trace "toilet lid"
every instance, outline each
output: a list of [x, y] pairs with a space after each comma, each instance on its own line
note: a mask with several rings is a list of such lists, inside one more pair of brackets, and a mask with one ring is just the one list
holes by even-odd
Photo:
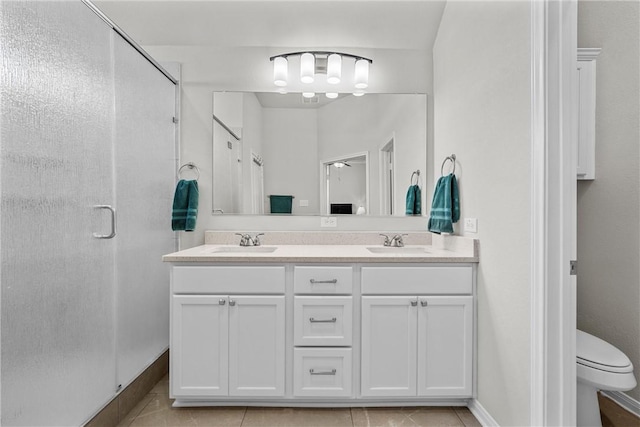
[[577, 330], [576, 352], [577, 358], [577, 363], [597, 369], [612, 372], [621, 373], [632, 372], [633, 366], [629, 358], [621, 351], [607, 342], [590, 334]]

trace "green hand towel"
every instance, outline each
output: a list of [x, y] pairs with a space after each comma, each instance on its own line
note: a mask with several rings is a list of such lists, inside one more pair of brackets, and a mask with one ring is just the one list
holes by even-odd
[[453, 233], [453, 223], [457, 222], [460, 216], [458, 188], [456, 179], [454, 173], [440, 178], [437, 183], [434, 193], [430, 217], [428, 225], [428, 230], [435, 233], [439, 234], [443, 232], [448, 233]]
[[174, 197], [172, 215], [172, 230], [177, 231], [192, 231], [195, 229], [198, 209], [198, 200], [199, 194], [197, 181], [193, 180], [180, 180], [177, 184]]
[[417, 185], [411, 185], [408, 189], [406, 197], [406, 209], [405, 211], [406, 215], [421, 215], [421, 188]]

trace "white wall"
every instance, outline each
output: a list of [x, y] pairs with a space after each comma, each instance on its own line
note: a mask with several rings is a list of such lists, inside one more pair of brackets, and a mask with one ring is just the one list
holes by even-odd
[[[585, 48], [598, 47], [603, 48], [597, 60], [596, 129], [596, 180], [578, 182], [578, 327], [615, 345], [630, 358], [635, 368], [636, 378], [640, 378], [640, 128], [639, 42], [640, 28], [640, 7], [638, 2], [620, 1], [580, 1], [578, 5], [578, 45]], [[640, 387], [636, 387], [629, 395], [640, 401]]]
[[531, 139], [530, 106], [530, 2], [447, 2], [434, 50], [434, 147], [433, 172], [439, 176], [442, 159], [454, 152], [457, 156], [456, 174], [459, 178], [461, 216], [478, 218], [478, 234], [465, 234], [480, 239], [481, 260], [478, 269], [478, 401], [501, 426], [528, 425], [530, 416], [530, 217], [530, 143]]
[[[317, 124], [317, 109], [284, 109], [271, 108], [263, 110], [263, 131], [265, 196], [274, 195], [294, 195], [292, 214], [314, 214], [319, 212], [319, 190], [320, 186], [319, 175]], [[299, 206], [300, 200], [308, 200], [308, 207]], [[270, 212], [268, 203], [265, 208], [266, 213]]]

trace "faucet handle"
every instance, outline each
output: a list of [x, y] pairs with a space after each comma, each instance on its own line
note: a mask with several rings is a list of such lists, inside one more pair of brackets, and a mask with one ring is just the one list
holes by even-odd
[[241, 237], [240, 242], [240, 246], [248, 246], [249, 244], [249, 240], [251, 239], [250, 235], [241, 233], [234, 233], [237, 235]]
[[256, 246], [260, 246], [261, 244], [260, 239], [259, 241], [259, 236], [263, 236], [265, 234], [263, 233], [257, 233], [253, 239], [253, 245]]
[[388, 235], [384, 234], [379, 234], [379, 235], [384, 237], [385, 239], [383, 243], [384, 246], [390, 246], [391, 244], [391, 240]]
[[403, 247], [404, 245], [403, 237], [406, 236], [408, 236], [408, 234], [397, 234], [393, 237], [392, 242], [395, 241], [396, 246], [399, 247]]

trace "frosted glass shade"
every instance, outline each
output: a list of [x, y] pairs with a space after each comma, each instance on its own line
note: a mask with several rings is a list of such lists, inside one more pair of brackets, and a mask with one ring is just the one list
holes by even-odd
[[288, 75], [288, 62], [286, 58], [282, 57], [276, 57], [273, 62], [274, 64], [274, 83], [276, 86], [283, 87], [287, 85]]
[[313, 54], [309, 53], [305, 53], [301, 55], [300, 66], [300, 78], [303, 83], [313, 83], [314, 79], [315, 63], [315, 58]]
[[357, 91], [353, 93], [354, 96], [359, 97], [364, 95], [366, 93], [363, 91]]
[[338, 97], [338, 93], [327, 92], [325, 95], [326, 97], [330, 99], [334, 99]]
[[315, 94], [314, 92], [303, 92], [302, 95], [303, 97], [308, 98], [312, 98], [316, 95]]
[[327, 82], [330, 84], [336, 84], [340, 83], [341, 79], [341, 71], [342, 59], [339, 54], [332, 54], [328, 56], [327, 71]]
[[364, 59], [358, 59], [355, 64], [355, 72], [354, 81], [356, 89], [364, 89], [368, 87], [369, 73], [369, 62]]

